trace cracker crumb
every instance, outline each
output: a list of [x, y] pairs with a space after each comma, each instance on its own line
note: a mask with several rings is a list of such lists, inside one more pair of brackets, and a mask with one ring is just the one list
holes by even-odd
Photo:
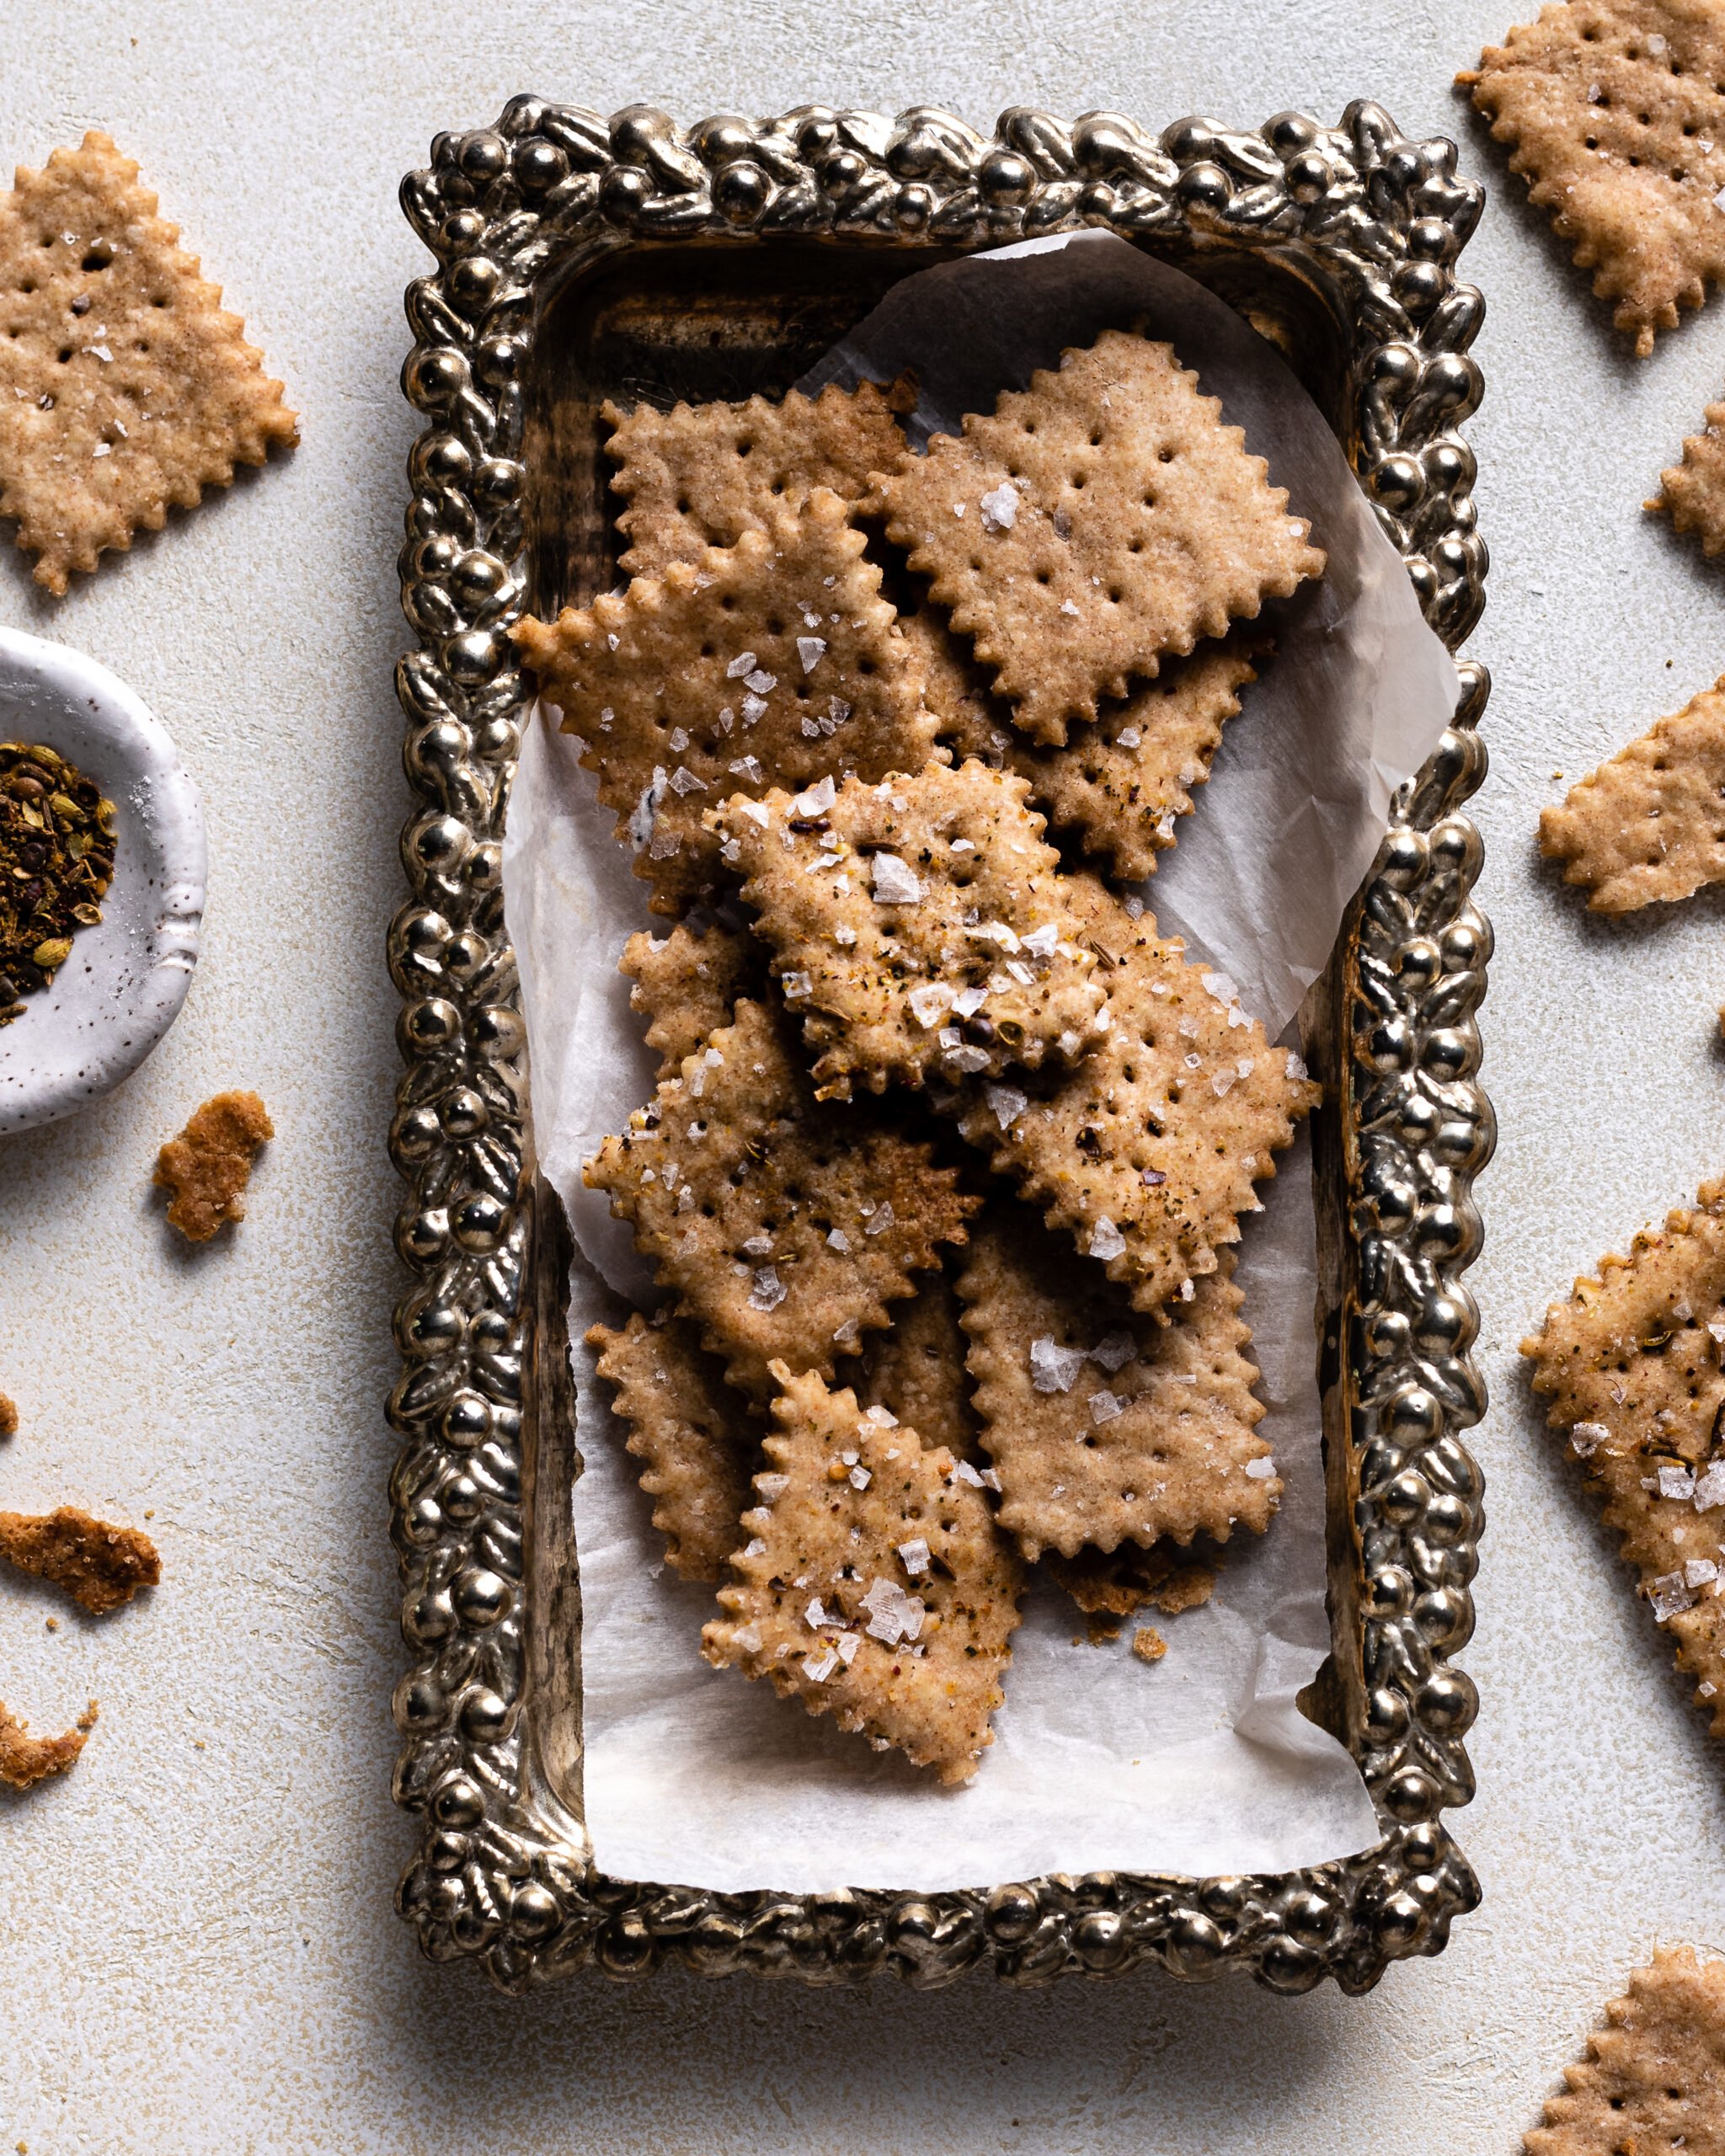
[[162, 1147], [152, 1181], [171, 1193], [166, 1219], [188, 1241], [210, 1241], [224, 1225], [238, 1222], [245, 1214], [244, 1195], [257, 1153], [275, 1132], [261, 1097], [251, 1091], [230, 1091], [215, 1096], [196, 1110], [179, 1137]]
[[157, 1585], [160, 1578], [160, 1558], [153, 1543], [140, 1530], [103, 1522], [74, 1507], [62, 1507], [45, 1516], [0, 1511], [0, 1556], [25, 1572], [45, 1578], [93, 1614], [104, 1614], [131, 1600], [141, 1587]]
[[1167, 1653], [1167, 1645], [1159, 1632], [1153, 1628], [1143, 1627], [1135, 1630], [1132, 1645], [1132, 1652], [1136, 1657], [1148, 1664], [1153, 1664], [1161, 1661]]
[[98, 1718], [98, 1703], [91, 1700], [72, 1730], [56, 1737], [31, 1737], [25, 1724], [0, 1703], [0, 1781], [17, 1789], [24, 1789], [45, 1778], [65, 1773], [78, 1758]]

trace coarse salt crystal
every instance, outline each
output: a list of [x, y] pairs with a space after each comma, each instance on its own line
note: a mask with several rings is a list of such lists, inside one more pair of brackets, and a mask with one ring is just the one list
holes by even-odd
[[1610, 1437], [1609, 1427], [1598, 1422], [1581, 1422], [1573, 1426], [1569, 1433], [1572, 1447], [1578, 1457], [1589, 1456], [1599, 1444]]
[[813, 1683], [825, 1683], [840, 1664], [840, 1658], [836, 1647], [829, 1645], [818, 1659], [811, 1656], [804, 1657], [802, 1667], [806, 1676]]
[[972, 985], [961, 991], [953, 999], [953, 1009], [955, 1015], [961, 1019], [969, 1019], [980, 1011], [987, 1000], [989, 989]]
[[858, 1321], [852, 1316], [834, 1331], [831, 1337], [835, 1345], [846, 1351], [854, 1349], [861, 1344]]
[[756, 668], [756, 656], [753, 651], [745, 651], [730, 662], [725, 670], [729, 678], [740, 678], [750, 673]]
[[1123, 1403], [1108, 1390], [1102, 1390], [1089, 1396], [1087, 1403], [1093, 1424], [1099, 1425], [1119, 1417], [1123, 1412]]
[[870, 1613], [867, 1632], [889, 1646], [895, 1645], [902, 1639], [916, 1640], [920, 1635], [927, 1613], [924, 1604], [895, 1582], [876, 1576], [862, 1598], [862, 1607]]
[[1083, 1350], [1061, 1348], [1050, 1336], [1033, 1340], [1029, 1349], [1029, 1365], [1033, 1389], [1039, 1393], [1066, 1393], [1080, 1373], [1087, 1358]]
[[671, 789], [681, 796], [686, 796], [695, 792], [707, 792], [708, 788], [706, 782], [680, 763], [670, 781]]
[[1002, 1085], [991, 1084], [985, 1088], [985, 1097], [990, 1111], [995, 1114], [999, 1126], [1002, 1130], [1008, 1129], [1024, 1113], [1028, 1104], [1028, 1096], [1014, 1088]]
[[883, 1202], [867, 1222], [864, 1230], [865, 1235], [872, 1236], [883, 1233], [895, 1224], [894, 1211], [890, 1202]]
[[1063, 601], [1059, 611], [1062, 616], [1076, 618], [1079, 615], [1080, 610], [1074, 601], [1068, 598]]
[[[1127, 897], [1124, 901], [1125, 909], [1130, 918], [1135, 921], [1140, 920], [1146, 908], [1143, 899], [1135, 894]], [[1167, 835], [1172, 836], [1172, 817], [1162, 819], [1170, 827]]]
[[1022, 937], [1023, 947], [1037, 958], [1048, 958], [1054, 955], [1059, 942], [1059, 930], [1056, 924], [1046, 923]]
[[825, 640], [819, 637], [809, 636], [797, 638], [797, 647], [804, 675], [811, 672], [827, 649]]
[[1681, 1570], [1657, 1577], [1651, 1584], [1648, 1596], [1656, 1618], [1660, 1622], [1693, 1606], [1696, 1598]]
[[968, 838], [954, 839], [951, 843], [950, 851], [955, 854], [975, 851], [975, 842]]
[[1020, 504], [1020, 497], [1010, 481], [1004, 481], [997, 488], [981, 495], [979, 504], [985, 529], [996, 533], [1013, 528]]
[[1703, 1513], [1725, 1503], [1725, 1461], [1717, 1461], [1710, 1465], [1696, 1481], [1693, 1495], [1695, 1510]]
[[745, 802], [741, 804], [741, 813], [761, 828], [766, 829], [771, 822], [771, 813], [765, 804], [751, 802]]
[[768, 707], [763, 698], [757, 695], [752, 693], [744, 696], [740, 707], [745, 726], [753, 726], [764, 716]]
[[772, 1238], [769, 1234], [761, 1233], [749, 1238], [740, 1246], [745, 1254], [756, 1257], [766, 1257], [771, 1255], [772, 1246]]
[[848, 1478], [850, 1484], [859, 1492], [866, 1490], [872, 1478], [871, 1471], [859, 1465], [851, 1470]]
[[1684, 1566], [1685, 1583], [1693, 1588], [1716, 1582], [1719, 1577], [1718, 1565], [1712, 1560], [1700, 1559], [1688, 1561]]
[[812, 992], [812, 979], [807, 971], [793, 971], [783, 975], [782, 981], [783, 993], [788, 1001], [809, 996]]
[[1255, 1480], [1266, 1480], [1273, 1478], [1277, 1472], [1274, 1459], [1268, 1455], [1250, 1460], [1246, 1464], [1243, 1471], [1247, 1477]]
[[1694, 1496], [1696, 1478], [1687, 1466], [1661, 1463], [1657, 1470], [1657, 1486], [1660, 1497], [1686, 1502]]
[[750, 1308], [758, 1311], [770, 1311], [778, 1307], [787, 1297], [788, 1289], [779, 1278], [774, 1266], [765, 1266], [756, 1270], [748, 1301]]
[[[855, 945], [857, 940], [857, 934], [856, 929], [842, 923], [834, 930], [834, 941], [841, 947], [848, 947]], [[848, 890], [848, 879], [843, 879]]]
[[953, 1001], [953, 992], [943, 983], [926, 983], [911, 992], [906, 1000], [913, 1014], [925, 1030], [932, 1028], [940, 1023]]
[[921, 883], [908, 865], [897, 855], [882, 852], [872, 857], [873, 894], [877, 904], [909, 905], [920, 903], [923, 896]]
[[804, 1614], [804, 1621], [812, 1630], [817, 1630], [829, 1620], [818, 1597], [811, 1598], [806, 1606]]
[[997, 1490], [1000, 1486], [997, 1481], [991, 1485], [988, 1484], [984, 1477], [969, 1460], [961, 1460], [955, 1465], [954, 1472], [958, 1479], [974, 1487], [991, 1486]]
[[744, 677], [745, 688], [761, 696], [766, 696], [777, 685], [777, 677], [762, 669], [757, 668]]
[[794, 814], [800, 818], [813, 818], [823, 815], [835, 804], [836, 790], [832, 776], [829, 774], [794, 798], [792, 804]]
[[758, 1474], [754, 1479], [754, 1486], [757, 1493], [768, 1503], [772, 1503], [783, 1495], [789, 1484], [789, 1475], [779, 1472]]
[[1219, 972], [1205, 972], [1201, 976], [1202, 986], [1214, 999], [1226, 1005], [1236, 1001], [1238, 991], [1235, 984], [1228, 975]]
[[1715, 194], [1712, 199], [1714, 207], [1725, 212], [1725, 187], [1722, 187]]
[[916, 1537], [897, 1545], [897, 1552], [908, 1574], [914, 1577], [928, 1570], [931, 1563], [931, 1552], [926, 1538]]
[[728, 767], [729, 772], [733, 775], [744, 776], [754, 784], [761, 784], [764, 779], [763, 770], [757, 759], [751, 755], [731, 761]]
[[1091, 1230], [1088, 1246], [1088, 1254], [1106, 1262], [1122, 1254], [1126, 1247], [1125, 1238], [1108, 1214], [1103, 1214]]
[[989, 1069], [991, 1059], [987, 1051], [966, 1044], [945, 1048], [943, 1059], [953, 1070], [960, 1074], [975, 1075]]
[[1287, 1059], [1287, 1075], [1291, 1081], [1304, 1081], [1309, 1077], [1309, 1071], [1304, 1061], [1295, 1051], [1289, 1050]]
[[688, 748], [690, 738], [686, 729], [680, 727], [672, 731], [667, 739], [667, 746], [675, 753], [681, 754]]
[[1130, 1332], [1119, 1331], [1107, 1335], [1089, 1351], [1090, 1358], [1110, 1374], [1117, 1373], [1136, 1353], [1136, 1344]]

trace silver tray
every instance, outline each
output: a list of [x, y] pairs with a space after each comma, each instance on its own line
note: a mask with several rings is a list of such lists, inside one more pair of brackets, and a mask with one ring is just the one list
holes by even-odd
[[1381, 1821], [1381, 1838], [1352, 1858], [1276, 1876], [1055, 1876], [942, 1893], [730, 1894], [606, 1877], [595, 1868], [581, 1815], [580, 1589], [569, 1513], [578, 1456], [563, 1316], [568, 1230], [528, 1151], [525, 1038], [501, 896], [499, 849], [527, 693], [505, 633], [517, 614], [606, 587], [613, 561], [595, 414], [607, 392], [731, 397], [786, 386], [900, 276], [945, 254], [1091, 225], [1112, 230], [1202, 279], [1279, 345], [1332, 424], [1439, 634], [1456, 650], [1482, 611], [1487, 552], [1474, 528], [1472, 456], [1456, 430], [1478, 403], [1481, 297], [1454, 270], [1483, 200], [1447, 141], [1406, 141], [1381, 108], [1357, 102], [1334, 130], [1288, 113], [1248, 133], [1190, 118], [1156, 134], [1111, 113], [1065, 125], [1027, 107], [1007, 110], [991, 139], [927, 107], [897, 119], [807, 106], [767, 122], [720, 115], [686, 131], [650, 107], [601, 116], [521, 97], [489, 128], [439, 137], [401, 200], [439, 267], [409, 288], [405, 392], [426, 424], [412, 452], [402, 604], [419, 641], [397, 672], [416, 809], [401, 842], [411, 893], [388, 938], [405, 1064], [391, 1147], [409, 1189], [395, 1239], [414, 1277], [395, 1315], [404, 1369], [387, 1410], [403, 1443], [392, 1489], [411, 1664], [393, 1697], [403, 1744], [393, 1791], [421, 1827], [397, 1901], [432, 1958], [474, 1956], [510, 1991], [579, 1967], [635, 1977], [670, 1956], [692, 1969], [852, 1983], [883, 1971], [929, 1986], [981, 1966], [1014, 1983], [1123, 1973], [1151, 1961], [1194, 1979], [1238, 1969], [1279, 1990], [1370, 1988], [1393, 1958], [1437, 1952], [1480, 1888], [1442, 1817], [1474, 1788], [1463, 1740], [1478, 1703], [1455, 1657], [1471, 1635], [1482, 1481], [1459, 1435], [1483, 1413], [1474, 1303], [1460, 1279], [1481, 1241], [1471, 1183], [1493, 1145], [1492, 1111], [1476, 1079], [1490, 929], [1471, 901], [1481, 842], [1461, 808], [1484, 776], [1485, 670], [1468, 661], [1452, 729], [1396, 804], [1393, 825], [1339, 937], [1306, 1049], [1327, 1097], [1316, 1125], [1332, 1652], [1301, 1702], [1356, 1758]]

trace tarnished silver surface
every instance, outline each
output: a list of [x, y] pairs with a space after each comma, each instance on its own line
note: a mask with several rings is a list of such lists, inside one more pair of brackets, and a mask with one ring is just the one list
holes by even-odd
[[[1327, 1321], [1323, 1358], [1333, 1652], [1306, 1702], [1359, 1760], [1385, 1830], [1359, 1856], [1286, 1876], [1198, 1880], [1118, 1874], [1060, 1876], [948, 1893], [729, 1894], [605, 1878], [593, 1868], [579, 1811], [579, 1580], [569, 1545], [568, 1490], [577, 1465], [560, 1303], [567, 1232], [526, 1150], [524, 1039], [499, 883], [499, 846], [526, 694], [505, 632], [529, 596], [525, 393], [547, 302], [601, 259], [668, 242], [760, 248], [785, 239], [851, 248], [971, 248], [1089, 225], [1112, 229], [1204, 275], [1286, 349], [1327, 411], [1439, 632], [1456, 649], [1481, 612], [1487, 553], [1473, 527], [1471, 455], [1457, 431], [1482, 393], [1469, 348], [1483, 309], [1454, 265], [1482, 205], [1448, 141], [1407, 142], [1380, 108], [1356, 103], [1333, 131], [1290, 113], [1248, 134], [1188, 119], [1155, 136], [1122, 115], [1093, 113], [1070, 126], [1024, 107], [1003, 114], [993, 139], [927, 107], [888, 119], [809, 106], [765, 123], [720, 115], [686, 131], [645, 106], [601, 116], [519, 98], [490, 129], [441, 136], [401, 199], [439, 266], [406, 295], [415, 342], [403, 386], [427, 424], [412, 453], [402, 603], [419, 643], [398, 668], [408, 773], [422, 803], [402, 839], [411, 894], [389, 935], [404, 1062], [392, 1150], [410, 1187], [396, 1240], [415, 1278], [395, 1317], [404, 1369], [388, 1408], [403, 1444], [392, 1485], [411, 1664], [393, 1702], [404, 1742], [394, 1793], [424, 1823], [397, 1900], [434, 1958], [476, 1955], [511, 1990], [578, 1966], [634, 1976], [672, 1953], [692, 1968], [852, 1983], [881, 1970], [932, 1985], [983, 1966], [1017, 1983], [1158, 1964], [1192, 1978], [1241, 1968], [1278, 1989], [1370, 1988], [1391, 1958], [1438, 1951], [1479, 1888], [1440, 1815], [1472, 1793], [1464, 1738], [1477, 1703], [1454, 1657], [1469, 1637], [1482, 1485], [1460, 1436], [1483, 1412], [1473, 1304], [1460, 1278], [1480, 1243], [1471, 1181], [1493, 1148], [1492, 1113], [1475, 1076], [1490, 931], [1470, 899], [1481, 850], [1461, 807], [1483, 777], [1484, 670], [1470, 664], [1453, 729], [1411, 787], [1338, 946], [1309, 1043], [1330, 1098], [1316, 1130]], [[1310, 301], [1301, 334], [1262, 295], [1270, 288]]]

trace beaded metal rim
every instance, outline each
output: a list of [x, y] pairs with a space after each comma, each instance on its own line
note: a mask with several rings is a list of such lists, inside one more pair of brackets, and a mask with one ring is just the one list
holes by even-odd
[[411, 894], [388, 938], [405, 1064], [391, 1148], [409, 1187], [396, 1241], [415, 1278], [395, 1314], [404, 1369], [387, 1409], [403, 1444], [392, 1485], [411, 1667], [397, 1689], [397, 1800], [423, 1822], [397, 1901], [434, 1959], [473, 1956], [509, 1990], [579, 1966], [632, 1976], [673, 1954], [691, 1968], [854, 1982], [881, 1970], [933, 1985], [982, 1965], [1018, 1983], [1156, 1963], [1188, 1977], [1242, 1968], [1275, 1988], [1370, 1988], [1391, 1958], [1438, 1951], [1480, 1890], [1440, 1815], [1472, 1794], [1464, 1743], [1477, 1700], [1452, 1658], [1470, 1635], [1482, 1483], [1458, 1434], [1483, 1413], [1484, 1389], [1469, 1357], [1478, 1315], [1460, 1277], [1480, 1242], [1471, 1182], [1493, 1148], [1492, 1113], [1475, 1077], [1490, 931], [1471, 900], [1481, 846], [1461, 807], [1483, 777], [1484, 670], [1467, 663], [1454, 727], [1409, 788], [1339, 946], [1319, 1043], [1342, 1103], [1319, 1138], [1321, 1203], [1334, 1205], [1323, 1368], [1335, 1652], [1310, 1698], [1359, 1759], [1385, 1831], [1359, 1855], [1292, 1874], [1203, 1881], [1107, 1873], [943, 1893], [724, 1894], [603, 1877], [556, 1776], [546, 1674], [579, 1623], [578, 1580], [536, 1581], [530, 1529], [535, 1393], [548, 1432], [570, 1416], [555, 1287], [563, 1229], [536, 1188], [524, 1134], [525, 1041], [501, 901], [499, 848], [526, 693], [505, 633], [526, 601], [522, 384], [546, 281], [631, 244], [690, 238], [757, 246], [782, 236], [966, 248], [1094, 225], [1157, 247], [1268, 254], [1319, 290], [1344, 338], [1343, 428], [1358, 472], [1436, 630], [1457, 649], [1482, 611], [1487, 555], [1473, 525], [1473, 458], [1457, 430], [1482, 393], [1471, 344], [1483, 306], [1454, 268], [1482, 203], [1447, 141], [1408, 142], [1377, 106], [1355, 103], [1335, 130], [1287, 113], [1251, 134], [1191, 119], [1155, 136], [1119, 115], [1091, 114], [1069, 126], [1025, 107], [1004, 113], [993, 140], [927, 107], [887, 118], [809, 106], [766, 123], [722, 115], [685, 131], [650, 107], [597, 115], [518, 98], [489, 129], [437, 138], [431, 166], [403, 182], [403, 209], [439, 265], [409, 289], [405, 393], [427, 424], [412, 452], [402, 603], [419, 641], [397, 672], [416, 811], [402, 839]]

